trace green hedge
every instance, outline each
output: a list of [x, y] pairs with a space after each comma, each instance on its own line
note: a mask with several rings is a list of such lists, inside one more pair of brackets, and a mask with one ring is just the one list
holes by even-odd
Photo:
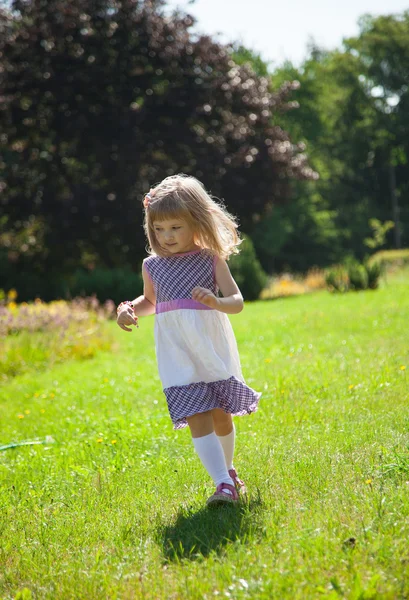
[[398, 267], [403, 266], [409, 264], [409, 249], [397, 249], [395, 250], [382, 250], [377, 252], [369, 258], [369, 264], [379, 263], [381, 265], [386, 268], [391, 267]]
[[258, 299], [267, 282], [267, 276], [262, 268], [257, 256], [252, 242], [250, 238], [243, 236], [243, 242], [240, 247], [240, 253], [232, 256], [229, 261], [229, 266], [232, 274], [243, 295], [244, 299], [249, 301]]
[[[31, 272], [14, 272], [4, 263], [0, 268], [0, 289], [7, 291], [13, 288], [18, 291], [18, 301], [31, 301], [38, 297], [46, 301], [58, 299], [69, 299], [79, 296], [96, 296], [100, 302], [110, 299], [116, 303], [128, 299], [133, 299], [143, 292], [143, 282], [140, 268], [136, 273], [130, 267], [116, 268], [112, 269], [97, 267], [93, 270], [79, 269], [69, 275], [53, 274], [42, 275]], [[246, 300], [256, 300], [266, 285], [267, 277], [260, 264], [250, 238], [245, 237], [240, 247], [240, 253], [231, 257], [229, 261], [229, 267], [243, 295]]]
[[129, 267], [110, 269], [99, 267], [92, 270], [78, 269], [73, 273], [66, 275], [55, 273], [42, 274], [38, 273], [12, 270], [7, 264], [3, 263], [0, 267], [0, 288], [5, 290], [16, 289], [18, 296], [18, 302], [31, 301], [38, 297], [47, 302], [57, 299], [69, 299], [79, 296], [89, 296], [96, 295], [100, 302], [110, 299], [117, 303], [122, 300], [135, 298], [142, 293], [143, 283], [140, 269], [136, 273]]
[[98, 267], [91, 271], [87, 271], [82, 269], [76, 271], [66, 282], [65, 297], [88, 296], [95, 294], [100, 301], [103, 302], [108, 299], [112, 299], [117, 305], [120, 301], [127, 300], [131, 300], [143, 293], [143, 282], [141, 272], [136, 273], [129, 268], [122, 268], [110, 269]]

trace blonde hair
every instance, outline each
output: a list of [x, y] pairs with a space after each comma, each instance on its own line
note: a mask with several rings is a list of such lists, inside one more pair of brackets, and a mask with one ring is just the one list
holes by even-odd
[[237, 247], [241, 242], [237, 230], [237, 222], [221, 203], [215, 201], [207, 192], [202, 184], [196, 178], [182, 174], [177, 174], [166, 178], [151, 190], [145, 204], [145, 214], [144, 227], [150, 246], [150, 253], [162, 256], [170, 256], [157, 242], [153, 222], [177, 218], [185, 220], [194, 232], [194, 241], [199, 247], [208, 249], [214, 254], [226, 260], [231, 254], [239, 252]]

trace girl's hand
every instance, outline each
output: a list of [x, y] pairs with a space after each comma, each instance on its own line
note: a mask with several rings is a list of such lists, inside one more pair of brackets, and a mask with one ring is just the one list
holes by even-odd
[[192, 292], [192, 298], [196, 301], [201, 303], [213, 309], [217, 308], [219, 304], [219, 299], [208, 289], [201, 287], [195, 287]]
[[130, 332], [133, 330], [126, 326], [133, 325], [138, 326], [138, 317], [135, 316], [133, 310], [130, 306], [126, 306], [118, 313], [117, 320], [117, 324], [124, 330]]

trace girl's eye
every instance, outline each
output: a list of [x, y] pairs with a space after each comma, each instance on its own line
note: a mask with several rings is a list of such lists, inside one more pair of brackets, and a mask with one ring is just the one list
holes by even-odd
[[178, 226], [176, 226], [171, 229], [175, 230], [178, 230], [182, 227]]

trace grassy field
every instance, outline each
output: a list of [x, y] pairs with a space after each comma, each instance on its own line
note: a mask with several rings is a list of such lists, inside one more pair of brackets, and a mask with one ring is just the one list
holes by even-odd
[[117, 342], [113, 352], [101, 352], [91, 360], [66, 362], [46, 372], [21, 375], [0, 388], [1, 444], [51, 436], [47, 443], [1, 450], [0, 599], [93, 599], [311, 598], [388, 599], [409, 598], [409, 343], [409, 277], [401, 276], [377, 291], [337, 296], [322, 292], [307, 296], [247, 305], [243, 314], [232, 317], [247, 382], [263, 394], [258, 413], [236, 419], [237, 439], [236, 467], [250, 490], [247, 504], [207, 511], [204, 504], [213, 487], [194, 453], [188, 430], [173, 432], [159, 384], [153, 346], [153, 318], [140, 319], [140, 330], [127, 334], [112, 323], [106, 324]]

